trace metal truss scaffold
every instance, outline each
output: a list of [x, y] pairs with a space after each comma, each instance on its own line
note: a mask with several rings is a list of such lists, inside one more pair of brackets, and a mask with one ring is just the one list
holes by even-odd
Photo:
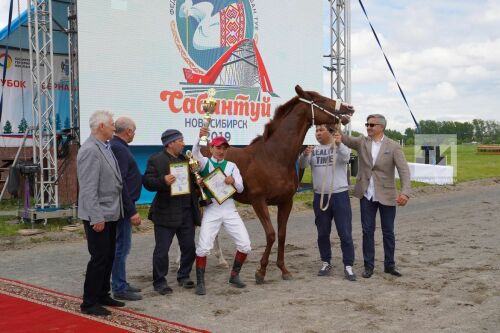
[[[347, 103], [351, 104], [351, 45], [350, 41], [351, 25], [351, 13], [350, 0], [328, 0], [330, 8], [330, 53], [324, 57], [329, 57], [330, 62], [329, 66], [323, 66], [330, 72], [331, 92], [331, 98], [340, 99]], [[349, 123], [347, 131], [351, 131]]]
[[79, 82], [78, 53], [78, 36], [77, 13], [77, 0], [70, 0], [70, 3], [68, 7], [68, 42], [69, 64], [69, 68], [70, 78], [69, 82], [70, 104], [70, 124], [73, 137], [79, 140], [80, 128], [78, 83]]
[[58, 190], [57, 181], [58, 177], [56, 123], [54, 98], [53, 45], [52, 0], [28, 0], [28, 20], [31, 82], [33, 90], [32, 111], [33, 157], [33, 163], [39, 166], [40, 172], [35, 175], [35, 208], [41, 209], [58, 207]]

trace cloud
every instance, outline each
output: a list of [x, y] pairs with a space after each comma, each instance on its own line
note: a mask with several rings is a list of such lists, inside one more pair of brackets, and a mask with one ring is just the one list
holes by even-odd
[[[7, 26], [8, 22], [10, 5], [10, 1], [8, 0], [0, 0], [0, 30]], [[12, 20], [13, 20], [17, 17], [19, 12], [23, 12], [27, 7], [27, 2], [25, 1], [19, 1], [20, 5], [20, 11], [18, 8], [18, 2], [14, 0], [13, 5]]]
[[[423, 0], [419, 1], [383, 0], [363, 1], [368, 14], [407, 98], [409, 104], [417, 119], [452, 120], [463, 121], [475, 118], [500, 120], [500, 99], [496, 97], [500, 88], [500, 0], [461, 1], [451, 0]], [[363, 13], [357, 1], [352, 1], [351, 55], [352, 102], [357, 110], [353, 122], [359, 131], [364, 132], [364, 123], [367, 115], [376, 112], [387, 115], [390, 129], [403, 130], [407, 127], [413, 127], [413, 121], [390, 72]], [[324, 1], [324, 51], [329, 49], [329, 2]], [[0, 0], [0, 27], [5, 26], [8, 18], [9, 0]], [[330, 73], [325, 70], [323, 76], [324, 95], [330, 96]], [[14, 14], [17, 14], [17, 1], [14, 1]], [[26, 1], [21, 1], [22, 10], [26, 8]]]
[[[431, 119], [437, 120], [446, 119], [464, 121], [476, 118], [500, 120], [500, 99], [495, 97], [500, 87], [500, 1], [459, 2], [448, 0], [433, 1], [425, 0], [417, 2], [389, 0], [374, 0], [365, 4], [369, 15], [413, 112], [418, 120]], [[358, 112], [355, 117], [360, 116], [362, 120], [356, 122], [362, 125], [367, 114], [378, 112], [385, 114], [389, 120], [389, 128], [402, 130], [406, 127], [414, 126], [409, 112], [362, 12], [354, 1], [352, 13], [352, 101]], [[479, 106], [472, 109], [463, 106], [464, 97], [472, 105]]]
[[495, 0], [491, 0], [487, 2], [486, 9], [482, 14], [483, 14], [484, 21], [488, 22], [499, 23], [500, 21], [500, 3]]
[[454, 86], [449, 82], [441, 82], [434, 86], [432, 90], [426, 91], [420, 94], [417, 98], [422, 99], [435, 100], [448, 101], [453, 100], [459, 96]]

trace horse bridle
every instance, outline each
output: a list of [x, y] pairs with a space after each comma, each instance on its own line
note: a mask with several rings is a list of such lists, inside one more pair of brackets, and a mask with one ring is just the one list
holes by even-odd
[[[314, 101], [313, 100], [309, 100], [299, 97], [299, 101], [301, 101], [310, 105], [311, 105], [312, 125], [313, 126], [315, 125], [314, 108], [315, 107], [320, 110], [340, 121], [341, 119], [340, 117], [329, 111], [325, 108], [319, 105]], [[337, 113], [340, 109], [342, 104], [342, 102], [340, 99], [336, 99], [335, 110]]]

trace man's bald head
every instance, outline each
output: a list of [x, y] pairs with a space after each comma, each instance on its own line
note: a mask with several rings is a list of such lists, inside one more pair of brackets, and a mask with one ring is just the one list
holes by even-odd
[[120, 117], [116, 119], [115, 124], [116, 131], [114, 132], [118, 134], [123, 132], [129, 128], [135, 131], [136, 127], [135, 123], [131, 118], [127, 117]]
[[119, 137], [126, 142], [129, 143], [133, 141], [135, 134], [136, 127], [135, 123], [131, 118], [127, 117], [120, 117], [116, 119], [115, 124], [115, 136]]

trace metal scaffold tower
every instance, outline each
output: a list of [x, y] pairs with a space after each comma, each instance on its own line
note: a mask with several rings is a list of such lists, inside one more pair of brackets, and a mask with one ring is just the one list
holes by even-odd
[[70, 126], [73, 137], [79, 139], [80, 129], [79, 116], [79, 102], [77, 85], [79, 81], [78, 72], [79, 74], [78, 65], [78, 37], [77, 14], [77, 0], [71, 0], [68, 9], [68, 34], [69, 68], [70, 78], [69, 82], [70, 104]]
[[57, 158], [56, 125], [55, 118], [53, 66], [53, 46], [52, 5], [51, 0], [29, 0], [29, 6], [33, 9], [28, 11], [28, 20], [31, 81], [33, 90], [32, 111], [33, 124], [32, 128], [33, 140], [33, 163], [39, 167], [39, 171], [35, 176], [35, 208], [58, 207], [58, 187], [56, 181], [58, 177]]
[[30, 129], [33, 141], [33, 164], [28, 173], [34, 174], [34, 207], [19, 212], [20, 217], [30, 219], [32, 223], [37, 220], [45, 220], [45, 224], [48, 218], [63, 217], [75, 217], [75, 208], [60, 209], [58, 199], [58, 166], [56, 120], [56, 115], [54, 87], [52, 0], [28, 0], [28, 23], [31, 81], [33, 94], [32, 101], [32, 125]]
[[351, 65], [350, 61], [351, 55], [350, 35], [351, 29], [351, 15], [350, 0], [328, 0], [330, 8], [330, 53], [324, 57], [330, 58], [330, 62], [329, 66], [323, 66], [330, 72], [331, 80], [331, 98], [340, 99], [347, 103], [351, 103]]
[[[340, 99], [344, 102], [351, 104], [351, 45], [350, 41], [351, 29], [351, 13], [350, 0], [328, 0], [329, 4], [330, 20], [330, 47], [329, 54], [325, 55], [330, 61], [329, 66], [323, 66], [330, 72], [331, 96], [332, 99]], [[351, 156], [351, 158], [347, 173], [347, 179], [349, 180], [351, 175], [357, 174], [357, 160]], [[345, 131], [350, 135], [352, 131], [351, 123], [346, 125]]]

